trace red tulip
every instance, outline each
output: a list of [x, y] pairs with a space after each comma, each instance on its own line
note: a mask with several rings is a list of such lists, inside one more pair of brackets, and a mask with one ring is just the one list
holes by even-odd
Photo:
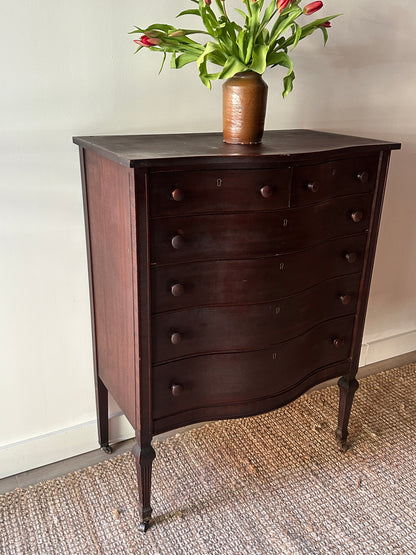
[[304, 14], [309, 15], [310, 15], [317, 11], [323, 7], [323, 2], [319, 0], [320, 1], [315, 1], [311, 3], [304, 7], [303, 12]]
[[141, 46], [148, 47], [158, 45], [162, 42], [161, 39], [157, 38], [151, 38], [147, 35], [143, 35], [140, 40], [134, 40], [135, 43]]
[[285, 8], [289, 5], [288, 4], [292, 2], [292, 0], [277, 0], [277, 8], [280, 12]]
[[320, 27], [330, 28], [331, 26], [331, 22], [329, 21], [327, 21], [325, 22], [321, 24], [320, 23]]
[[204, 0], [206, 5], [209, 6], [211, 5], [211, 0]]

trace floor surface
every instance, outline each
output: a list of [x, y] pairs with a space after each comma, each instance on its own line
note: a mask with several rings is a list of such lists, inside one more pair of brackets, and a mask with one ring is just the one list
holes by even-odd
[[[131, 450], [135, 442], [134, 438], [117, 444], [112, 444], [113, 453], [109, 455], [99, 449], [77, 456], [18, 474], [8, 477], [0, 479], [0, 495], [18, 488], [25, 488], [40, 482], [56, 478], [77, 470], [94, 465], [109, 458]], [[416, 350], [384, 361], [379, 362], [360, 368], [358, 377], [362, 377], [389, 369], [391, 368], [408, 364], [416, 360]], [[157, 437], [158, 440], [162, 440], [170, 435], [176, 434], [179, 430], [175, 430]], [[318, 389], [337, 381], [333, 381], [318, 385]]]

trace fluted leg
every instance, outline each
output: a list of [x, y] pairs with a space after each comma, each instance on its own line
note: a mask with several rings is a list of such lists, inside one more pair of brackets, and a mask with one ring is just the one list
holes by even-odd
[[137, 443], [133, 449], [133, 453], [136, 459], [137, 474], [139, 495], [140, 527], [141, 531], [145, 532], [149, 526], [152, 510], [150, 503], [151, 491], [151, 480], [152, 464], [155, 457], [155, 452], [151, 445], [140, 447]]
[[335, 434], [339, 446], [344, 452], [346, 449], [346, 442], [348, 434], [348, 426], [352, 405], [354, 395], [359, 386], [358, 381], [354, 378], [347, 376], [343, 376], [338, 382], [340, 396], [338, 426]]

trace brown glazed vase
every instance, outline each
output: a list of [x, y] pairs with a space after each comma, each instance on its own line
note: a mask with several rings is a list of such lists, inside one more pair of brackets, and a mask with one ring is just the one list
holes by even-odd
[[255, 144], [261, 142], [263, 134], [266, 109], [268, 86], [263, 80], [261, 75], [251, 71], [238, 73], [223, 83], [223, 132], [224, 142], [234, 144]]

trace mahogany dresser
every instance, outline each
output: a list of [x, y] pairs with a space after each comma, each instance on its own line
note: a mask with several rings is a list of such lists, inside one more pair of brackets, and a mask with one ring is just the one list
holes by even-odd
[[293, 400], [309, 388], [330, 378], [340, 377], [340, 407], [336, 438], [344, 447], [353, 396], [358, 384], [356, 378], [367, 302], [390, 152], [400, 144], [307, 130], [266, 131], [262, 145], [242, 146], [223, 144], [221, 134], [203, 134], [77, 137], [73, 141], [80, 146], [88, 250], [100, 445], [108, 451], [108, 390], [116, 400], [136, 431], [137, 445], [135, 451], [140, 497], [141, 529], [146, 531], [150, 518], [151, 467], [155, 454], [150, 442], [155, 434], [200, 421], [247, 416], [275, 409]]

